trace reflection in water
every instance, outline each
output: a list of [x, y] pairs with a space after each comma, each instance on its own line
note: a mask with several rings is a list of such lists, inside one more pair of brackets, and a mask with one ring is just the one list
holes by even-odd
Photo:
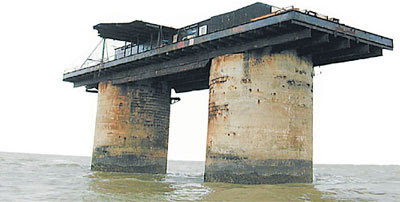
[[273, 185], [244, 185], [217, 183], [203, 183], [203, 174], [204, 162], [178, 162], [170, 161], [168, 167], [168, 174], [164, 175], [144, 174], [114, 173], [94, 172], [88, 176], [91, 180], [89, 190], [96, 193], [89, 200], [122, 200], [145, 201], [198, 201], [202, 200], [207, 201], [289, 201], [295, 200], [300, 201], [333, 201], [328, 199], [323, 199], [323, 193], [319, 192], [312, 184], [295, 184]]
[[331, 199], [325, 198], [323, 193], [314, 188], [314, 185], [310, 184], [293, 184], [271, 185], [237, 185], [225, 184], [221, 183], [215, 184], [216, 183], [210, 184], [206, 183], [207, 186], [214, 190], [212, 193], [205, 197], [204, 201], [249, 201], [247, 200], [254, 201], [335, 201]]
[[172, 190], [167, 183], [159, 183], [165, 177], [161, 175], [141, 174], [117, 173], [97, 172], [93, 172], [92, 174], [87, 176], [89, 179], [89, 186], [88, 190], [90, 194], [85, 200], [89, 201], [118, 200], [128, 200], [134, 199], [134, 201], [142, 201], [150, 199], [158, 200], [162, 200], [165, 192], [170, 192]]
[[[110, 173], [104, 172], [92, 172], [87, 176], [90, 180], [88, 191], [92, 193], [92, 194], [84, 199], [88, 201], [93, 200], [119, 200], [142, 201], [196, 201], [200, 200], [211, 191], [211, 189], [203, 185], [203, 174], [201, 165], [205, 162], [178, 162], [170, 161], [168, 167], [170, 173], [165, 175], [151, 174]], [[186, 168], [184, 172], [174, 172], [182, 168]]]
[[314, 165], [314, 172], [315, 178], [313, 184], [252, 185], [245, 185], [203, 182], [204, 162], [194, 162], [168, 161], [168, 175], [93, 172], [89, 170], [90, 157], [75, 157], [4, 153], [0, 153], [0, 201], [141, 201], [206, 201], [210, 202], [217, 201], [386, 201], [400, 201], [400, 166], [371, 166], [337, 165]]
[[[201, 200], [204, 196], [211, 192], [211, 189], [203, 184], [202, 181], [202, 176], [185, 176], [187, 177], [181, 176], [177, 177], [172, 174], [167, 174], [166, 181], [171, 183], [170, 186], [173, 190], [172, 192], [165, 192], [166, 200], [169, 201], [197, 201]], [[180, 177], [179, 181], [173, 181]], [[184, 179], [187, 178], [186, 180], [181, 180]]]
[[333, 201], [323, 198], [323, 194], [313, 187], [315, 185], [307, 184], [266, 185], [244, 185], [217, 183], [203, 183], [203, 179], [202, 175], [181, 174], [170, 173], [166, 175], [162, 175], [117, 173], [111, 173], [95, 172], [91, 175], [89, 175], [90, 181], [89, 191], [94, 192], [85, 200], [120, 200], [143, 201], [198, 201], [202, 200], [207, 201], [288, 201], [296, 200], [299, 201]]
[[170, 183], [170, 186], [174, 191], [167, 193], [165, 193], [167, 201], [197, 201], [202, 200], [205, 195], [209, 194], [212, 190], [208, 187], [204, 185], [203, 175], [204, 173], [204, 162], [176, 161], [168, 161], [168, 174], [166, 175], [165, 182]]

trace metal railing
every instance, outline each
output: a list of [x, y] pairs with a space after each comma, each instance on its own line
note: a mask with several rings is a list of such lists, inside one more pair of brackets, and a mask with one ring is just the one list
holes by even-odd
[[[115, 55], [113, 54], [109, 55], [108, 52], [109, 52], [107, 44], [105, 39], [101, 39], [101, 40], [96, 46], [85, 60], [80, 66], [75, 66], [72, 68], [68, 68], [64, 70], [64, 74], [76, 71], [90, 67], [91, 67], [114, 60], [115, 60]], [[101, 52], [102, 52], [100, 58], [94, 58], [93, 55], [97, 52], [95, 51], [99, 51], [101, 43], [102, 44], [103, 44]]]

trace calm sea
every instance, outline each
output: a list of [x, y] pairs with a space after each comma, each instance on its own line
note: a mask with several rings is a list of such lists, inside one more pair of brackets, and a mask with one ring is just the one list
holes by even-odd
[[14, 153], [0, 153], [0, 201], [141, 201], [273, 201], [400, 201], [400, 166], [354, 165], [315, 165], [314, 172], [314, 184], [253, 185], [241, 185], [218, 183], [203, 183], [204, 162], [168, 161], [168, 175], [91, 172], [90, 167], [90, 157], [81, 157]]

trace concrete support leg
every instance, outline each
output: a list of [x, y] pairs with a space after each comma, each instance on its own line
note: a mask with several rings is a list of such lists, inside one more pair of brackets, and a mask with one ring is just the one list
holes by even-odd
[[170, 103], [170, 89], [166, 83], [154, 80], [147, 80], [123, 85], [113, 85], [109, 82], [103, 82], [99, 84], [98, 106], [97, 113], [95, 135], [91, 169], [98, 171], [126, 172], [143, 173], [166, 173], [169, 125]]
[[207, 145], [205, 177], [206, 182], [222, 182], [247, 184], [282, 183], [296, 182], [301, 183], [312, 182], [313, 175], [312, 166], [312, 123], [313, 111], [312, 84], [313, 64], [306, 58], [298, 57], [295, 52], [287, 52], [271, 55], [268, 49], [263, 49], [246, 53], [221, 56], [213, 59], [210, 70], [209, 115]]

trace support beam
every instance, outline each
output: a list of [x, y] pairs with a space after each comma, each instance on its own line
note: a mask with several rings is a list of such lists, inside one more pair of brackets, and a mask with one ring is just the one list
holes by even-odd
[[311, 55], [316, 51], [314, 50], [321, 48], [319, 47], [324, 47], [328, 46], [331, 41], [330, 36], [329, 34], [321, 34], [310, 39], [304, 43], [298, 44], [298, 46], [293, 48], [296, 49], [299, 56], [310, 55]]
[[155, 80], [145, 80], [127, 85], [112, 85], [111, 82], [102, 82], [99, 84], [98, 105], [91, 169], [97, 171], [128, 172], [141, 173], [166, 173], [168, 141], [170, 105], [170, 89], [166, 82], [162, 82]]
[[[334, 53], [334, 52], [338, 52], [339, 53], [345, 49], [349, 49], [351, 47], [351, 43], [350, 39], [343, 38], [339, 37], [334, 40], [331, 40], [331, 41], [328, 45], [318, 46], [312, 49], [313, 54], [313, 58], [317, 58], [321, 56], [322, 55], [330, 55]], [[299, 56], [310, 54], [310, 51], [301, 51], [301, 50], [298, 52]]]
[[311, 62], [303, 57], [298, 57], [294, 52], [284, 52], [280, 54], [270, 54], [267, 49], [227, 55], [214, 58], [210, 67], [209, 110], [205, 178], [205, 182], [220, 182], [250, 184], [281, 183], [293, 182], [298, 183], [312, 182], [313, 175], [312, 166], [312, 120], [313, 114], [312, 109], [313, 105], [312, 98], [312, 82], [313, 66]]
[[208, 81], [200, 81], [195, 83], [184, 85], [182, 85], [174, 87], [176, 93], [182, 93], [197, 90], [203, 90], [208, 88]]
[[342, 62], [353, 61], [355, 60], [368, 58], [382, 56], [382, 49], [376, 47], [372, 47], [368, 45], [364, 44], [357, 45], [354, 49], [350, 49], [343, 51], [343, 55], [334, 55], [330, 56], [326, 55], [325, 57], [321, 57], [317, 59], [313, 59], [314, 65], [317, 66], [331, 64]]
[[292, 42], [289, 42], [285, 44], [282, 44], [274, 46], [272, 52], [277, 53], [287, 50], [292, 50], [305, 49], [307, 50], [313, 48], [314, 46], [318, 46], [327, 44], [330, 40], [329, 41], [329, 36], [328, 34], [318, 33], [314, 31], [311, 35], [313, 36], [310, 38], [306, 38], [301, 40], [297, 40]]
[[192, 70], [205, 67], [206, 65], [209, 61], [207, 60], [203, 60], [201, 61], [187, 64], [180, 66], [175, 66], [175, 67], [159, 69], [155, 71], [147, 71], [143, 70], [142, 72], [138, 72], [131, 76], [128, 76], [120, 79], [116, 79], [112, 80], [113, 85], [114, 84], [119, 84], [136, 81], [139, 80], [151, 78], [158, 77], [185, 71]]

